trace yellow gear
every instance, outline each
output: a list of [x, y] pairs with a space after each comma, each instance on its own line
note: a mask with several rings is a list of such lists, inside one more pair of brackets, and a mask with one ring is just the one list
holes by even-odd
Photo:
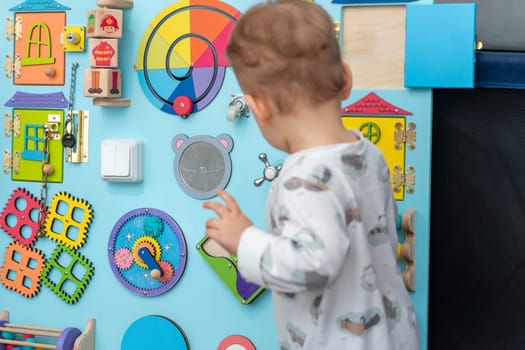
[[134, 260], [141, 268], [147, 269], [148, 267], [139, 256], [139, 252], [140, 248], [145, 247], [149, 250], [152, 255], [157, 262], [161, 260], [161, 255], [162, 253], [160, 245], [156, 239], [150, 236], [141, 236], [133, 243], [132, 252]]

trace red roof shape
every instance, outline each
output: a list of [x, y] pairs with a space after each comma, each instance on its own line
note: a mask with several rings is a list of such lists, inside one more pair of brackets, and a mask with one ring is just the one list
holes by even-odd
[[402, 109], [389, 103], [383, 99], [373, 92], [371, 92], [361, 99], [356, 102], [349, 105], [341, 109], [341, 113], [345, 115], [393, 115], [391, 116], [400, 115], [412, 115], [412, 113], [408, 111]]

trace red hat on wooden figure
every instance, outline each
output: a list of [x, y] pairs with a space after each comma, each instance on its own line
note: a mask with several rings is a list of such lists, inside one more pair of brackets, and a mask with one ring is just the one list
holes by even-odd
[[112, 27], [118, 30], [119, 28], [117, 19], [113, 16], [112, 15], [108, 15], [104, 17], [101, 22], [100, 27]]

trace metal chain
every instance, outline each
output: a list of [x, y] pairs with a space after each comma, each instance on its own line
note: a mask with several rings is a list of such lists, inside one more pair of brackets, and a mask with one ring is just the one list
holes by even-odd
[[[68, 109], [66, 117], [65, 126], [65, 135], [72, 135], [73, 131], [73, 113], [74, 99], [76, 83], [76, 79], [77, 71], [79, 63], [75, 61], [71, 66], [71, 78], [69, 94]], [[65, 147], [66, 155], [66, 161], [71, 163], [72, 151], [72, 147]]]
[[70, 109], [72, 109], [74, 102], [74, 97], [76, 82], [76, 76], [79, 63], [76, 61], [72, 63], [71, 72], [70, 92], [69, 99], [69, 103]]
[[71, 68], [71, 74], [70, 91], [68, 105], [68, 115], [70, 115], [70, 113], [73, 109], [76, 81], [76, 76], [79, 63], [75, 61], [75, 62], [72, 63]]
[[38, 237], [42, 237], [46, 236], [45, 228], [44, 226], [47, 212], [46, 205], [47, 200], [48, 180], [48, 175], [54, 170], [50, 164], [49, 142], [51, 138], [53, 133], [50, 129], [50, 125], [44, 123], [44, 143], [42, 155], [42, 178], [41, 183], [42, 185], [40, 195], [38, 218], [39, 229], [37, 235]]

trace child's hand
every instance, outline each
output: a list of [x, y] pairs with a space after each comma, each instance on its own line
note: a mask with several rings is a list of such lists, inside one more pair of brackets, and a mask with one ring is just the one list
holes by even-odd
[[243, 214], [236, 201], [232, 196], [223, 190], [219, 190], [217, 193], [219, 197], [223, 199], [225, 206], [217, 202], [208, 201], [203, 203], [204, 208], [213, 210], [218, 216], [218, 218], [207, 219], [205, 232], [209, 237], [215, 240], [231, 254], [237, 255], [237, 250], [241, 236], [245, 229], [253, 225], [253, 223]]

